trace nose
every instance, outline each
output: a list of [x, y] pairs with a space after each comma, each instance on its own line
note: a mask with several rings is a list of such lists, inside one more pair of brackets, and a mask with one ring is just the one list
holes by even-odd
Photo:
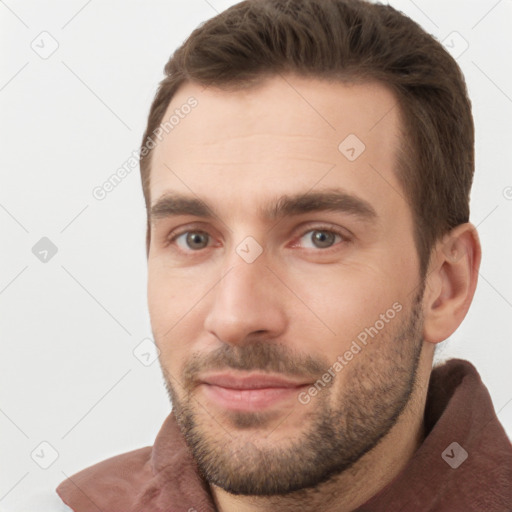
[[236, 255], [228, 269], [212, 291], [211, 299], [212, 303], [205, 319], [205, 329], [223, 342], [235, 345], [242, 344], [250, 339], [270, 339], [278, 337], [286, 330], [287, 322], [282, 285], [279, 287], [279, 282], [267, 267], [265, 260], [262, 256], [252, 263], [247, 263]]

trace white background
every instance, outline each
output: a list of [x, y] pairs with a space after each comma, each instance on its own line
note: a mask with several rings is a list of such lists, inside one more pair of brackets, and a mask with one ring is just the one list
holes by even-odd
[[[170, 408], [157, 361], [146, 367], [132, 353], [142, 340], [151, 336], [146, 298], [145, 213], [138, 169], [133, 170], [102, 202], [93, 197], [92, 190], [106, 181], [139, 148], [148, 110], [168, 58], [198, 24], [237, 2], [216, 0], [157, 1], [71, 0], [63, 1], [7, 0], [0, 2], [0, 130], [0, 223], [2, 246], [0, 272], [0, 462], [0, 508], [17, 511], [16, 502], [40, 486], [53, 490], [66, 476], [113, 455], [151, 445]], [[512, 198], [511, 152], [512, 74], [510, 69], [512, 0], [400, 0], [388, 2], [409, 15], [439, 40], [454, 40], [455, 51], [461, 51], [465, 39], [470, 47], [457, 59], [465, 74], [473, 103], [477, 141], [477, 166], [472, 198], [472, 222], [478, 225], [483, 247], [480, 281], [470, 313], [455, 335], [445, 343], [440, 358], [462, 357], [475, 364], [490, 392], [501, 422], [512, 436], [512, 326], [511, 222]], [[56, 255], [44, 264], [31, 251], [41, 237], [48, 237], [58, 248]], [[45, 60], [30, 47], [46, 37], [45, 48], [51, 47], [49, 36], [39, 36], [45, 30], [60, 46]], [[53, 453], [43, 442], [49, 443], [59, 455], [48, 469], [42, 469], [30, 456], [35, 449], [41, 464]]]

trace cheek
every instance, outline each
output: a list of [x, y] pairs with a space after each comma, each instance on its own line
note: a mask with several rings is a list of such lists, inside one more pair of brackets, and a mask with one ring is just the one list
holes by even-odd
[[148, 268], [148, 284], [147, 295], [150, 320], [155, 342], [160, 351], [160, 358], [167, 366], [172, 363], [174, 368], [184, 358], [190, 341], [198, 338], [201, 330], [201, 323], [198, 317], [201, 307], [201, 300], [206, 292], [202, 286], [192, 285], [190, 280], [185, 276], [178, 276], [170, 270], [150, 264]]
[[293, 279], [288, 282], [301, 300], [296, 302], [297, 311], [291, 316], [296, 334], [305, 345], [304, 349], [312, 353], [319, 352], [334, 362], [337, 356], [344, 353], [361, 332], [370, 327], [400, 298], [396, 279], [394, 283], [379, 265], [361, 265], [346, 266], [326, 266], [318, 268], [313, 278], [311, 272], [295, 273]]
[[188, 313], [204, 294], [205, 279], [198, 279], [197, 275], [166, 265], [164, 259], [155, 257], [148, 262], [148, 282], [147, 293], [149, 313], [154, 326], [158, 328], [162, 327], [162, 323], [167, 324], [167, 329]]

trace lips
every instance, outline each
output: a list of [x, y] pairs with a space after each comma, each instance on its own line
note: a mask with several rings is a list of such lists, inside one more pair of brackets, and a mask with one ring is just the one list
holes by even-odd
[[265, 374], [260, 374], [242, 375], [238, 376], [231, 374], [215, 374], [209, 376], [203, 377], [202, 381], [207, 384], [219, 386], [226, 388], [243, 390], [244, 389], [280, 388], [292, 388], [301, 386], [310, 383], [308, 382], [287, 380], [280, 376], [276, 376]]
[[296, 399], [297, 393], [304, 387], [310, 385], [310, 381], [287, 379], [278, 375], [260, 374], [248, 374], [220, 373], [203, 376], [201, 380], [201, 388], [207, 400], [224, 409], [243, 411], [257, 411], [275, 406], [287, 400]]

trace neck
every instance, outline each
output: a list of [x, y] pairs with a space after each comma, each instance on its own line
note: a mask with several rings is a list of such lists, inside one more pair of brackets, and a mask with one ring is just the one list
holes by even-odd
[[334, 512], [350, 512], [366, 502], [395, 478], [405, 467], [424, 440], [424, 412], [429, 379], [432, 367], [432, 359], [426, 356], [424, 349], [421, 357], [422, 361], [418, 368], [416, 387], [407, 405], [397, 422], [382, 440], [347, 470], [314, 488], [297, 491], [284, 495], [264, 497], [256, 496], [241, 496], [233, 495], [212, 484], [211, 491], [218, 512], [258, 512], [271, 510], [277, 512], [284, 512], [300, 510], [304, 512], [327, 510]]

